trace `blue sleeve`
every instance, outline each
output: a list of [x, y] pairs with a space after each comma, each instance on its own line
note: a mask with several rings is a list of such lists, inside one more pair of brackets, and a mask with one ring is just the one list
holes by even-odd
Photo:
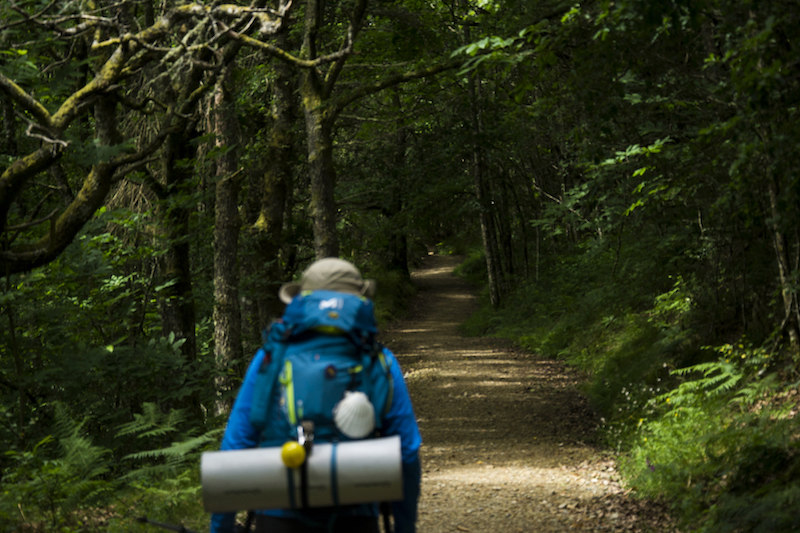
[[409, 393], [400, 366], [393, 354], [385, 348], [384, 353], [388, 361], [393, 380], [393, 392], [392, 403], [388, 412], [383, 421], [384, 435], [400, 435], [403, 461], [403, 484], [404, 500], [392, 503], [392, 512], [394, 519], [396, 533], [414, 533], [417, 515], [417, 508], [420, 491], [421, 477], [421, 467], [419, 457], [419, 451], [422, 441]]
[[229, 450], [253, 448], [258, 445], [259, 431], [251, 425], [249, 418], [254, 388], [258, 372], [266, 353], [260, 348], [248, 368], [232, 409], [222, 441], [220, 450]]
[[421, 476], [421, 466], [418, 459], [411, 463], [404, 463], [402, 467], [403, 473], [403, 491], [404, 499], [400, 501], [392, 502], [392, 513], [394, 520], [394, 533], [415, 533], [416, 529], [417, 511], [418, 502], [420, 494]]
[[410, 463], [416, 460], [422, 441], [408, 390], [399, 364], [394, 356], [388, 349], [384, 348], [383, 351], [389, 366], [393, 381], [393, 389], [392, 402], [389, 410], [383, 420], [383, 431], [386, 436], [399, 435], [401, 439], [401, 444], [404, 463]]
[[233, 533], [235, 526], [235, 513], [213, 513], [211, 517], [210, 533]]
[[[250, 424], [249, 415], [256, 377], [265, 355], [264, 350], [259, 350], [256, 354], [246, 372], [245, 377], [231, 411], [221, 445], [221, 450], [228, 450], [252, 448], [257, 447], [259, 435], [257, 430]], [[234, 531], [235, 513], [213, 513], [211, 517], [210, 533], [230, 533]]]

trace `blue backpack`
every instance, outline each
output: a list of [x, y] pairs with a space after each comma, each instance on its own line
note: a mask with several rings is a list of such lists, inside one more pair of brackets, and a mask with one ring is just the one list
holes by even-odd
[[274, 322], [265, 332], [264, 359], [257, 376], [249, 419], [252, 425], [261, 432], [260, 446], [278, 446], [298, 436], [298, 426], [312, 422], [314, 430], [313, 439], [322, 443], [351, 440], [337, 429], [333, 421], [333, 409], [348, 391], [360, 391], [367, 395], [375, 410], [376, 433], [380, 431], [383, 415], [390, 409], [392, 398], [392, 380], [385, 354], [376, 340], [377, 329], [372, 302], [360, 296], [332, 291], [308, 291], [296, 296], [287, 307], [282, 319]]

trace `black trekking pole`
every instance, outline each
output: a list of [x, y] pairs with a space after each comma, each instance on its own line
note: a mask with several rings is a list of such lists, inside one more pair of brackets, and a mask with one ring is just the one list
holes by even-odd
[[387, 502], [381, 502], [379, 505], [380, 513], [383, 519], [384, 533], [392, 533], [391, 510], [391, 505]]
[[166, 523], [155, 521], [143, 516], [136, 519], [138, 522], [143, 523], [168, 530], [173, 531], [180, 533], [197, 533], [187, 528], [182, 525], [174, 525]]
[[[196, 532], [181, 525], [175, 525], [154, 521], [146, 517], [138, 517], [136, 520], [141, 523], [145, 523], [153, 526], [180, 533], [196, 533]], [[249, 512], [244, 526], [239, 525], [236, 529], [236, 533], [249, 533], [252, 526], [254, 516], [253, 512]]]

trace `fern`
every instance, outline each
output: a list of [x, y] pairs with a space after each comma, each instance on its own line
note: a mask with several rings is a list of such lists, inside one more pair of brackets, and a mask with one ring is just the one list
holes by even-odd
[[213, 442], [218, 441], [220, 430], [214, 430], [205, 434], [187, 439], [183, 441], [173, 443], [167, 447], [158, 449], [141, 451], [130, 454], [124, 457], [124, 459], [137, 461], [150, 460], [163, 460], [166, 465], [174, 467], [182, 466], [189, 460], [194, 460], [198, 450]]
[[713, 349], [721, 356], [717, 361], [703, 363], [673, 370], [671, 375], [684, 377], [699, 373], [702, 377], [684, 381], [677, 388], [654, 398], [654, 403], [663, 405], [668, 404], [675, 406], [692, 405], [699, 401], [707, 401], [716, 399], [738, 403], [743, 406], [750, 405], [774, 389], [776, 382], [773, 375], [768, 373], [771, 357], [763, 348], [756, 348], [740, 343], [738, 345], [726, 344]]
[[136, 452], [125, 456], [124, 460], [145, 464], [123, 475], [123, 480], [130, 481], [145, 478], [161, 477], [173, 474], [187, 468], [192, 468], [196, 465], [200, 453], [210, 445], [218, 442], [222, 430], [216, 429], [202, 435], [190, 437], [182, 441], [174, 442], [167, 447]]
[[[761, 378], [752, 380], [744, 384], [735, 394], [731, 401], [734, 404], [738, 404], [743, 408], [750, 407], [763, 399], [772, 395], [778, 390], [781, 385], [775, 374], [769, 374]], [[784, 411], [791, 411], [794, 405], [790, 405], [779, 409], [780, 413], [775, 412], [781, 417], [785, 415]]]
[[12, 455], [17, 463], [9, 475], [4, 476], [4, 496], [17, 504], [31, 523], [48, 522], [50, 531], [70, 522], [73, 512], [82, 506], [99, 504], [113, 488], [113, 483], [107, 479], [111, 463], [111, 450], [95, 445], [85, 434], [84, 428], [86, 421], [77, 422], [71, 418], [65, 404], [54, 404], [54, 435], [44, 438], [32, 451], [16, 452]]
[[164, 437], [171, 435], [182, 435], [187, 417], [183, 410], [172, 410], [166, 413], [162, 412], [158, 406], [152, 403], [145, 403], [142, 407], [142, 413], [134, 415], [134, 420], [119, 427], [116, 436], [121, 437], [135, 436], [137, 439], [152, 440], [157, 447], [133, 452], [124, 456], [123, 460], [140, 464], [122, 477], [127, 481], [144, 477], [161, 477], [172, 474], [196, 462], [199, 451], [213, 442], [218, 441], [221, 430], [217, 429], [198, 436], [189, 434], [185, 439], [171, 442], [168, 446], [158, 446]]
[[116, 436], [121, 437], [135, 435], [139, 438], [161, 437], [179, 431], [180, 426], [186, 422], [187, 418], [184, 410], [172, 410], [165, 415], [155, 403], [147, 402], [142, 405], [142, 414], [134, 414], [134, 420], [119, 426]]
[[683, 376], [697, 372], [701, 373], [704, 377], [684, 383], [686, 392], [701, 393], [713, 397], [727, 394], [737, 386], [744, 376], [743, 372], [735, 365], [729, 362], [723, 361], [717, 361], [715, 362], [703, 363], [684, 368], [673, 370], [672, 375]]
[[795, 531], [800, 523], [793, 511], [800, 491], [800, 447], [796, 438], [800, 431], [800, 418], [796, 417], [796, 387], [780, 380], [774, 370], [773, 358], [766, 350], [741, 344], [717, 346], [718, 360], [675, 370], [671, 373], [685, 380], [676, 387], [654, 398], [652, 416], [638, 420], [638, 438], [622, 468], [633, 487], [646, 495], [666, 498], [679, 504], [688, 518], [698, 521], [699, 531]]

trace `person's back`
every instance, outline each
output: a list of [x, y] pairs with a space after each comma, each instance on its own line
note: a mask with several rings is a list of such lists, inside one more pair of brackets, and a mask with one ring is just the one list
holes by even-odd
[[[280, 296], [288, 305], [283, 319], [274, 325], [268, 336], [271, 340], [257, 353], [248, 370], [230, 416], [221, 448], [225, 450], [279, 446], [299, 437], [312, 454], [310, 438], [317, 442], [346, 442], [378, 435], [400, 437], [402, 458], [402, 499], [391, 504], [397, 533], [414, 532], [420, 479], [418, 451], [421, 441], [410, 400], [399, 365], [391, 352], [375, 343], [376, 326], [370, 298], [374, 289], [372, 282], [363, 279], [354, 265], [339, 259], [329, 258], [315, 262], [304, 273], [299, 283], [287, 283], [282, 286]], [[283, 532], [346, 531], [350, 533], [371, 533], [379, 531], [377, 502], [309, 508], [307, 501], [300, 501], [290, 508], [257, 510], [255, 514], [256, 531]], [[216, 512], [212, 517], [212, 533], [233, 531], [234, 514]]]

